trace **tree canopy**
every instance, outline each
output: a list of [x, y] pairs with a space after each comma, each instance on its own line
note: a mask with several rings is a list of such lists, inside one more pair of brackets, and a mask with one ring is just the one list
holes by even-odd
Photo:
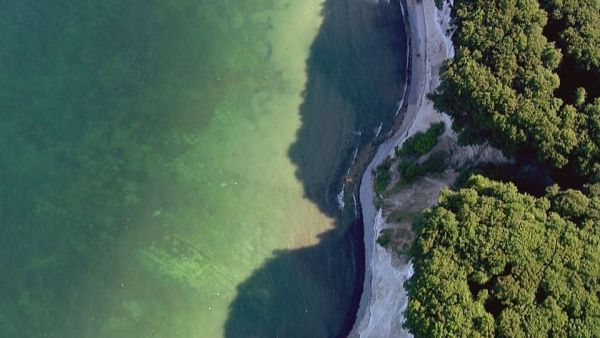
[[428, 211], [416, 225], [417, 237], [412, 253], [415, 274], [406, 284], [409, 297], [405, 326], [417, 337], [487, 336], [512, 337], [597, 337], [600, 330], [600, 122], [600, 1], [594, 0], [456, 0], [453, 14], [457, 29], [453, 37], [456, 53], [455, 58], [446, 62], [441, 74], [441, 84], [431, 97], [437, 109], [450, 115], [461, 142], [470, 143], [488, 141], [509, 155], [534, 156], [549, 169], [557, 183], [579, 189], [562, 189], [557, 185], [548, 186], [545, 196], [535, 197], [523, 193], [512, 183], [502, 183], [477, 175], [465, 180], [457, 191], [446, 190], [440, 195], [439, 205]]
[[[456, 57], [445, 64], [438, 89], [431, 96], [437, 109], [448, 113], [454, 118], [453, 128], [459, 132], [461, 143], [475, 143], [487, 140], [510, 155], [522, 152], [533, 153], [552, 169], [565, 168], [584, 178], [599, 176], [600, 170], [594, 163], [599, 162], [598, 141], [594, 130], [598, 120], [598, 106], [596, 84], [592, 81], [574, 89], [567, 88], [557, 95], [560, 85], [569, 81], [559, 77], [559, 68], [568, 66], [560, 49], [544, 35], [548, 22], [548, 14], [536, 0], [509, 0], [499, 1], [464, 0], [455, 2], [454, 18], [457, 26], [453, 39], [456, 49]], [[569, 57], [585, 73], [597, 73], [598, 35], [597, 31], [600, 24], [597, 0], [582, 1], [586, 5], [577, 7], [580, 1], [556, 1], [545, 2], [545, 8], [551, 10], [553, 23], [558, 27], [559, 45], [565, 49]]]
[[558, 30], [559, 38], [558, 42], [560, 46], [564, 46], [565, 53], [577, 60], [580, 68], [585, 70], [597, 72], [600, 67], [600, 26], [597, 25], [600, 21], [600, 2], [596, 0], [542, 0], [541, 4], [548, 12], [551, 21], [555, 22]]
[[406, 326], [418, 337], [483, 336], [517, 337], [552, 336], [592, 337], [600, 331], [600, 303], [598, 298], [600, 271], [600, 198], [596, 195], [588, 197], [576, 190], [560, 190], [555, 186], [549, 188], [546, 197], [536, 198], [519, 192], [513, 184], [495, 182], [481, 176], [472, 176], [460, 191], [445, 190], [440, 196], [439, 205], [426, 213], [417, 228], [418, 235], [413, 260], [415, 276], [407, 282], [409, 301]]

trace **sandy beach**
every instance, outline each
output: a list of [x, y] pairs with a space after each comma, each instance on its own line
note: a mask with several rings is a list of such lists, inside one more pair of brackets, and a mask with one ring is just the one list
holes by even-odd
[[367, 168], [361, 180], [360, 197], [364, 223], [365, 263], [365, 277], [362, 295], [356, 321], [349, 337], [411, 337], [410, 333], [402, 328], [402, 313], [406, 306], [407, 299], [403, 284], [412, 274], [412, 266], [391, 255], [383, 248], [375, 244], [379, 232], [385, 225], [380, 211], [375, 208], [373, 201], [374, 196], [372, 171], [400, 144], [408, 137], [419, 131], [425, 130], [432, 122], [442, 120], [445, 116], [435, 111], [432, 103], [425, 96], [439, 85], [439, 71], [444, 60], [453, 56], [453, 49], [449, 36], [450, 8], [447, 2], [441, 12], [437, 9], [433, 0], [397, 0], [402, 2], [405, 11], [409, 41], [409, 49], [411, 65], [407, 94], [404, 99], [403, 118], [400, 126], [388, 140], [380, 145], [373, 159]]

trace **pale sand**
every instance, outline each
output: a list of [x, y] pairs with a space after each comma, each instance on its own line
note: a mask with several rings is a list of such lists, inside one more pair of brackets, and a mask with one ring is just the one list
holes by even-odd
[[426, 97], [426, 93], [431, 92], [439, 83], [439, 72], [442, 62], [454, 54], [450, 39], [444, 34], [448, 28], [450, 13], [448, 3], [442, 12], [438, 11], [433, 0], [406, 0], [410, 41], [411, 73], [410, 86], [406, 100], [407, 105], [402, 124], [393, 136], [379, 147], [377, 152], [362, 178], [360, 189], [360, 197], [364, 224], [365, 260], [365, 276], [364, 287], [355, 324], [349, 337], [411, 337], [410, 333], [402, 328], [402, 313], [406, 306], [408, 300], [402, 283], [412, 274], [412, 266], [401, 262], [381, 247], [375, 244], [379, 231], [385, 226], [380, 210], [376, 210], [372, 200], [374, 199], [372, 169], [376, 167], [389, 155], [393, 154], [394, 147], [400, 144], [408, 137], [419, 131], [426, 129], [432, 122], [442, 120], [448, 121], [447, 117], [435, 111], [432, 104]]

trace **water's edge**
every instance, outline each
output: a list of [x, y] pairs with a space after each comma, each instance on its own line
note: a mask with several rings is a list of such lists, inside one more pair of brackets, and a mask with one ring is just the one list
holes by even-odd
[[[357, 267], [362, 269], [358, 272], [357, 280], [361, 279], [355, 289], [355, 297], [352, 301], [352, 313], [343, 329], [338, 337], [351, 337], [357, 334], [357, 326], [365, 315], [371, 295], [371, 267], [369, 262], [372, 249], [373, 227], [369, 222], [373, 220], [375, 215], [364, 215], [370, 211], [365, 209], [362, 203], [372, 203], [372, 194], [365, 195], [363, 189], [372, 182], [372, 170], [378, 165], [394, 146], [398, 138], [405, 133], [401, 130], [408, 130], [411, 121], [405, 121], [408, 102], [407, 98], [411, 95], [410, 90], [413, 79], [412, 62], [412, 50], [411, 33], [407, 9], [407, 0], [398, 0], [402, 11], [404, 34], [406, 38], [406, 73], [404, 92], [401, 96], [392, 127], [385, 135], [381, 135], [368, 145], [366, 165], [362, 165], [359, 184], [355, 187], [355, 193], [358, 197], [357, 206], [359, 216], [356, 224], [361, 230], [352, 230], [355, 236]], [[361, 163], [356, 163], [355, 167], [360, 167]]]
[[[443, 9], [437, 8], [433, 0], [398, 0], [402, 6], [408, 46], [407, 51], [409, 63], [406, 92], [400, 112], [402, 116], [401, 120], [395, 124], [384, 143], [379, 146], [362, 177], [360, 187], [360, 197], [362, 208], [365, 255], [365, 276], [362, 295], [354, 326], [349, 337], [370, 336], [378, 337], [390, 336], [411, 337], [412, 335], [401, 327], [401, 314], [405, 310], [407, 297], [403, 287], [393, 290], [392, 284], [396, 285], [401, 284], [413, 273], [410, 262], [403, 264], [402, 273], [391, 280], [381, 277], [391, 272], [381, 270], [380, 261], [384, 251], [376, 245], [377, 232], [381, 224], [381, 211], [377, 210], [373, 202], [374, 193], [372, 169], [379, 165], [387, 156], [393, 153], [394, 147], [419, 130], [423, 130], [433, 121], [443, 117], [426, 98], [426, 94], [435, 89], [439, 83], [439, 71], [445, 59], [453, 57], [454, 52], [451, 39], [452, 32], [450, 17], [450, 11], [453, 1], [444, 1]], [[393, 305], [399, 307], [387, 309], [390, 304], [382, 305], [381, 298], [386, 299], [386, 292], [400, 292], [400, 296]], [[395, 272], [398, 268], [387, 263], [385, 265]], [[373, 289], [373, 283], [377, 283], [378, 289]], [[377, 293], [376, 298], [372, 300], [373, 292]], [[447, 48], [439, 49], [442, 44]], [[378, 292], [381, 286], [383, 292]]]
[[[344, 320], [343, 325], [340, 329], [337, 338], [347, 337], [351, 332], [355, 323], [357, 313], [359, 309], [363, 293], [363, 283], [365, 276], [365, 269], [366, 265], [365, 254], [364, 227], [362, 213], [360, 211], [358, 216], [349, 229], [355, 247], [354, 258], [356, 271], [354, 287], [352, 294], [351, 303]], [[358, 203], [357, 209], [360, 210], [360, 203]]]

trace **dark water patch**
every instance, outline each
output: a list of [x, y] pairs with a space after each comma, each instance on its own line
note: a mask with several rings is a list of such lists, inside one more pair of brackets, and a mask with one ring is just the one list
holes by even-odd
[[[350, 302], [342, 326], [338, 332], [337, 337], [347, 337], [350, 333], [356, 320], [356, 315], [359, 308], [360, 302], [362, 296], [365, 276], [365, 263], [364, 227], [363, 218], [361, 214], [355, 221], [349, 229], [352, 233], [351, 238], [354, 245], [354, 259], [356, 271], [355, 272], [354, 286]], [[360, 205], [356, 207], [360, 210]]]
[[[270, 259], [248, 279], [238, 286], [238, 295], [231, 305], [229, 316], [225, 326], [225, 337], [332, 337], [343, 336], [342, 332], [348, 332], [353, 322], [352, 305], [357, 305], [361, 290], [355, 288], [346, 292], [339, 290], [337, 294], [346, 297], [324, 298], [316, 299], [308, 295], [316, 290], [340, 287], [349, 288], [349, 282], [361, 284], [357, 279], [360, 274], [360, 267], [356, 269], [339, 268], [347, 266], [349, 261], [357, 261], [353, 253], [360, 249], [356, 247], [356, 233], [348, 232], [340, 236], [339, 231], [329, 231], [319, 236], [319, 245], [299, 249], [274, 252], [274, 257]], [[308, 287], [294, 279], [306, 279], [308, 275], [319, 284]], [[290, 275], [292, 269], [300, 273]], [[320, 291], [324, 294], [331, 294], [330, 291]]]
[[343, 0], [327, 0], [323, 7], [324, 20], [317, 37], [313, 43], [307, 63], [308, 80], [301, 109], [302, 126], [298, 133], [297, 140], [290, 149], [289, 156], [297, 167], [297, 176], [303, 183], [307, 198], [317, 204], [323, 212], [329, 215], [337, 215], [335, 197], [341, 188], [341, 180], [351, 162], [355, 147], [367, 144], [374, 138], [376, 128], [382, 124], [382, 134], [389, 130], [399, 100], [404, 89], [406, 76], [406, 40], [400, 3], [392, 0], [388, 5], [383, 2], [376, 4], [365, 1], [350, 2]]
[[[344, 178], [352, 161], [356, 147], [364, 146], [374, 139], [377, 127], [382, 126], [380, 132], [384, 133], [390, 129], [399, 100], [404, 90], [406, 75], [406, 39], [403, 20], [399, 2], [373, 4], [365, 1], [326, 0], [322, 6], [323, 23], [311, 48], [307, 64], [308, 79], [300, 111], [302, 122], [296, 141], [289, 150], [289, 156], [297, 168], [296, 174], [303, 185], [306, 197], [318, 206], [322, 212], [336, 219], [335, 229], [320, 235], [318, 245], [300, 249], [274, 252], [275, 256], [238, 287], [238, 295], [232, 304], [225, 328], [225, 337], [264, 337], [268, 336], [291, 337], [345, 337], [352, 330], [362, 293], [365, 266], [362, 217], [356, 219], [350, 194], [346, 194], [346, 207], [340, 213], [335, 197], [342, 188]], [[311, 292], [284, 278], [290, 265], [305, 266], [306, 275], [317, 276], [323, 288], [338, 289], [324, 294], [336, 294], [336, 298], [324, 299], [320, 302], [310, 302], [311, 295], [301, 296], [306, 292]], [[316, 306], [324, 308], [321, 315], [314, 311]]]

